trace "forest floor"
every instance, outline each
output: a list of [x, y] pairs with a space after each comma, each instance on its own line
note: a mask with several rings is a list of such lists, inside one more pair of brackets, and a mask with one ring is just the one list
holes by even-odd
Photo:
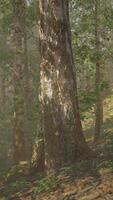
[[102, 138], [98, 143], [94, 144], [93, 139], [93, 118], [94, 112], [93, 107], [90, 113], [85, 113], [88, 115], [87, 119], [83, 122], [83, 126], [85, 131], [86, 138], [90, 146], [98, 154], [95, 158], [91, 160], [84, 160], [76, 162], [74, 166], [66, 166], [56, 173], [52, 173], [47, 176], [38, 174], [29, 174], [29, 168], [26, 163], [22, 163], [21, 166], [17, 166], [13, 168], [4, 175], [0, 180], [0, 200], [113, 200], [113, 94], [104, 100], [104, 121], [102, 129]]

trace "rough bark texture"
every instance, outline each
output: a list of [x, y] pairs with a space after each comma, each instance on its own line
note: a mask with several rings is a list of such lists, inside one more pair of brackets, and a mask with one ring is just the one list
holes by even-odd
[[[37, 133], [35, 134], [37, 134], [35, 139], [33, 147], [32, 156], [31, 163], [32, 171], [36, 171], [40, 172], [45, 171], [45, 162], [44, 164], [45, 159], [44, 142], [44, 137], [43, 132], [44, 134], [43, 125], [43, 119], [42, 115], [41, 106], [38, 110], [37, 128]], [[40, 103], [38, 100], [38, 105], [40, 105]]]
[[39, 35], [41, 46], [41, 61], [40, 70], [41, 88], [41, 92], [40, 99], [43, 107], [44, 117], [44, 126], [45, 158], [45, 164], [48, 169], [53, 169], [61, 167], [65, 160], [64, 156], [65, 144], [65, 140], [68, 140], [68, 161], [74, 161], [77, 156], [83, 155], [87, 155], [89, 150], [87, 146], [83, 135], [82, 130], [79, 113], [78, 101], [77, 96], [77, 89], [75, 75], [73, 71], [73, 59], [71, 41], [71, 36], [69, 20], [69, 15], [68, 0], [50, 0], [46, 1], [42, 0], [38, 0], [39, 16], [40, 17], [39, 24]]
[[23, 49], [23, 30], [22, 21], [24, 5], [24, 1], [22, 0], [15, 0], [17, 1], [13, 1], [14, 15], [14, 30], [15, 48], [15, 58], [14, 77], [14, 159], [15, 163], [19, 163], [19, 161], [21, 161], [25, 160], [25, 146], [24, 129], [25, 131], [24, 122], [24, 93], [23, 70], [24, 66]]
[[95, 138], [94, 138], [96, 142], [99, 138], [100, 138], [102, 122], [103, 122], [103, 108], [102, 97], [102, 93], [100, 89], [101, 81], [102, 80], [101, 76], [101, 72], [100, 57], [100, 37], [99, 22], [100, 22], [99, 15], [100, 2], [97, 0], [95, 0], [95, 47], [96, 63], [96, 70], [95, 79], [96, 95], [96, 99], [95, 116], [96, 120], [95, 121]]
[[44, 140], [43, 139], [39, 139], [38, 137], [37, 142], [36, 141], [33, 149], [32, 160], [32, 169], [33, 171], [42, 172], [45, 170], [45, 166], [44, 162], [45, 158], [44, 147]]

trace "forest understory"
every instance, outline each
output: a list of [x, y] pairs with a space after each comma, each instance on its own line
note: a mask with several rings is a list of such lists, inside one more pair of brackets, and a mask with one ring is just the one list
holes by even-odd
[[0, 181], [0, 200], [97, 200], [113, 200], [113, 143], [110, 138], [113, 138], [113, 130], [112, 125], [113, 117], [112, 113], [113, 107], [113, 96], [112, 94], [104, 100], [104, 111], [105, 115], [104, 120], [102, 131], [102, 138], [96, 143], [93, 142], [93, 127], [91, 115], [93, 116], [93, 113], [89, 112], [89, 118], [83, 123], [85, 131], [86, 138], [91, 148], [96, 154], [95, 158], [88, 160], [85, 159], [81, 161], [80, 160], [76, 161], [74, 165], [65, 166], [57, 172], [52, 172], [48, 175], [35, 173], [34, 175], [30, 170], [30, 167], [28, 163], [22, 163], [18, 166], [13, 167], [1, 176]]
[[0, 0], [0, 200], [113, 200], [113, 0], [19, 0]]

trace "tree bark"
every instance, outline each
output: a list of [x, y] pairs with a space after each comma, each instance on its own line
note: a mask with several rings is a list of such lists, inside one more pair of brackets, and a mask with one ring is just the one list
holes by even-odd
[[23, 10], [25, 5], [23, 0], [15, 0], [17, 1], [13, 1], [14, 17], [14, 32], [15, 50], [15, 58], [14, 77], [14, 160], [17, 165], [20, 161], [22, 161], [26, 159], [25, 150], [25, 135], [24, 116], [24, 81], [23, 77], [24, 63], [23, 41]]
[[69, 19], [69, 12], [68, 1], [60, 0], [50, 0], [46, 1], [38, 0], [39, 26], [39, 37], [41, 45], [41, 56], [40, 73], [41, 91], [40, 100], [43, 108], [44, 120], [44, 132], [45, 154], [45, 163], [47, 170], [59, 168], [62, 166], [65, 160], [65, 137], [68, 142], [68, 155], [67, 160], [73, 162], [77, 157], [84, 156], [88, 156], [89, 152], [89, 148], [86, 143], [82, 132], [82, 128], [80, 119], [78, 101], [77, 93], [76, 76], [73, 69], [74, 65], [73, 58], [71, 40], [71, 35]]
[[24, 58], [24, 93], [25, 109], [24, 107], [25, 115], [25, 128], [26, 138], [25, 136], [26, 148], [27, 156], [28, 160], [31, 159], [32, 151], [33, 142], [33, 138], [31, 134], [32, 128], [32, 121], [33, 123], [32, 115], [33, 109], [31, 98], [32, 94], [30, 78], [31, 78], [30, 74], [30, 70], [29, 55], [28, 49], [29, 49], [28, 43], [27, 32], [26, 20], [27, 14], [27, 3], [28, 2], [24, 1], [23, 14], [23, 42]]

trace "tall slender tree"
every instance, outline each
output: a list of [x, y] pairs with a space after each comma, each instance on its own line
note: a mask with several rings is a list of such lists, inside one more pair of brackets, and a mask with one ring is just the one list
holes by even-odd
[[6, 102], [6, 88], [5, 84], [6, 86], [5, 82], [5, 78], [6, 80], [5, 75], [4, 69], [2, 66], [0, 70], [1, 74], [0, 72], [1, 76], [0, 78], [1, 80], [1, 103], [3, 110], [4, 108], [4, 106]]
[[24, 85], [23, 77], [24, 63], [23, 42], [23, 12], [25, 4], [24, 0], [14, 0], [12, 1], [14, 13], [14, 32], [15, 50], [15, 57], [14, 76], [14, 157], [15, 163], [19, 163], [19, 161], [21, 161], [25, 160], [25, 138], [24, 134], [25, 129], [24, 124]]
[[27, 137], [25, 137], [27, 154], [27, 155], [28, 160], [31, 156], [32, 148], [32, 140], [30, 136], [31, 136], [31, 123], [32, 107], [32, 103], [30, 97], [31, 93], [30, 76], [30, 68], [29, 57], [28, 46], [28, 42], [27, 25], [27, 10], [28, 8], [27, 1], [24, 0], [23, 15], [23, 46], [24, 62], [24, 69], [23, 73], [24, 85], [24, 103], [25, 101], [24, 110], [25, 114], [24, 117], [25, 129], [25, 133]]
[[102, 96], [101, 87], [100, 89], [102, 78], [102, 71], [100, 62], [101, 60], [100, 56], [101, 51], [100, 42], [100, 17], [99, 13], [100, 7], [100, 2], [99, 0], [95, 0], [95, 55], [96, 67], [95, 82], [96, 96], [96, 100], [95, 117], [95, 138], [94, 138], [96, 142], [99, 138], [100, 138], [102, 122], [103, 120], [103, 109]]
[[79, 112], [78, 100], [77, 93], [76, 76], [73, 70], [73, 64], [74, 66], [71, 39], [71, 35], [69, 19], [69, 0], [50, 0], [46, 1], [38, 0], [39, 26], [39, 37], [41, 45], [41, 56], [40, 73], [41, 91], [40, 100], [43, 108], [44, 120], [44, 135], [45, 157], [45, 164], [48, 170], [57, 168], [61, 167], [65, 160], [64, 156], [65, 144], [65, 136], [67, 136], [70, 149], [70, 157], [67, 157], [68, 161], [74, 161], [77, 156], [87, 156], [90, 152], [83, 135]]

